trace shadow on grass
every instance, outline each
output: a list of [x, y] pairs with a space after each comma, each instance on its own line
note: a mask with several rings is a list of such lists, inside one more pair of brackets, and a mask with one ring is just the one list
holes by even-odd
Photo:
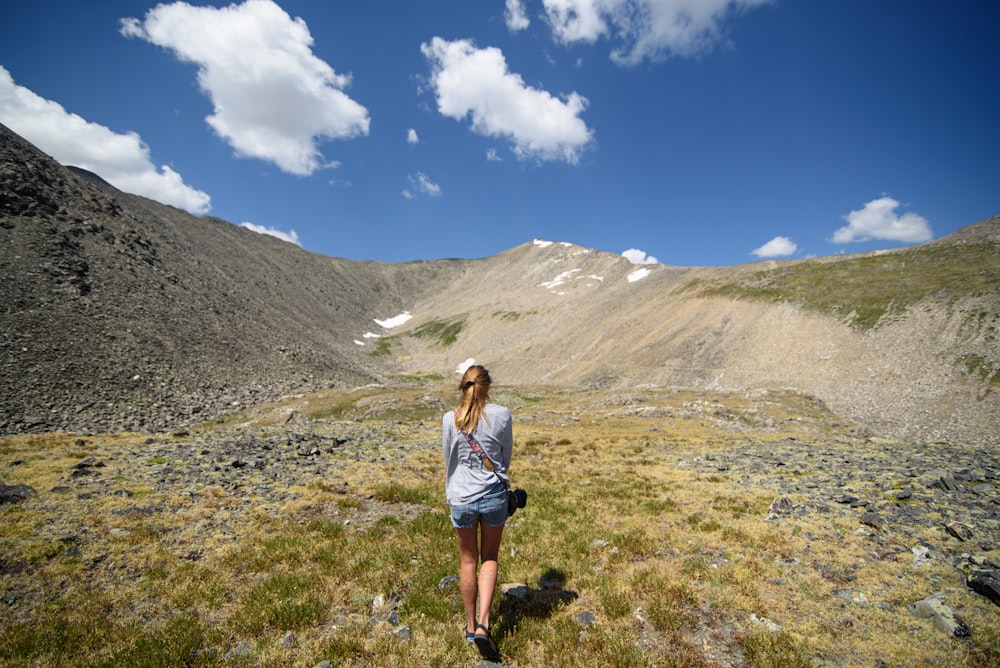
[[548, 569], [538, 579], [538, 589], [521, 584], [506, 589], [500, 601], [499, 612], [500, 621], [495, 626], [494, 637], [499, 639], [511, 637], [516, 633], [521, 621], [526, 618], [541, 619], [550, 617], [556, 609], [572, 602], [579, 597], [577, 592], [564, 589], [565, 574], [557, 569]]

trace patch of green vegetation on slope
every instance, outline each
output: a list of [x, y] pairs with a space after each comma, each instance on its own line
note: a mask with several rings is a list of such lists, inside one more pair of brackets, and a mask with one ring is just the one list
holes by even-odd
[[428, 339], [442, 346], [447, 346], [455, 343], [459, 334], [464, 326], [465, 322], [465, 318], [457, 318], [449, 320], [442, 320], [434, 321], [422, 324], [413, 331], [412, 335], [418, 338], [424, 339]]
[[693, 282], [686, 287], [706, 296], [758, 299], [777, 303], [786, 302], [843, 319], [859, 330], [873, 329], [885, 317], [899, 314], [923, 299], [933, 298], [948, 302], [972, 295], [996, 293], [1000, 288], [1000, 248], [996, 244], [950, 245], [920, 247], [902, 252], [854, 257], [836, 261], [810, 260], [770, 269], [763, 269], [723, 283]]
[[392, 354], [392, 347], [395, 341], [394, 341], [396, 337], [391, 337], [379, 338], [374, 344], [373, 349], [368, 353], [370, 356], [375, 358], [388, 356]]
[[465, 323], [465, 318], [454, 318], [447, 320], [440, 320], [424, 323], [411, 332], [406, 332], [380, 338], [374, 343], [372, 349], [368, 354], [375, 358], [391, 356], [401, 337], [410, 336], [427, 340], [436, 345], [445, 346], [454, 344]]
[[968, 353], [959, 357], [956, 361], [963, 369], [967, 374], [977, 380], [985, 386], [985, 392], [984, 397], [994, 390], [1000, 390], [1000, 369], [990, 360], [976, 354]]
[[491, 315], [503, 321], [517, 321], [524, 317], [531, 315], [537, 315], [537, 311], [534, 310], [522, 313], [517, 311], [496, 311]]

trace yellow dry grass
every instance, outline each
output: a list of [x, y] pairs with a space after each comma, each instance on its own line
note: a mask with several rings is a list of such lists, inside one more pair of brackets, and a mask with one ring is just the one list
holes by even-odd
[[[411, 385], [326, 392], [248, 411], [235, 419], [201, 425], [188, 436], [168, 437], [176, 457], [149, 457], [149, 434], [17, 436], [0, 440], [4, 483], [33, 486], [38, 497], [0, 507], [0, 660], [4, 665], [216, 665], [313, 666], [325, 659], [342, 666], [472, 666], [479, 658], [461, 639], [462, 611], [456, 588], [441, 584], [457, 571], [457, 552], [445, 512], [439, 436], [440, 409], [452, 400], [447, 388]], [[791, 439], [829, 449], [856, 447], [852, 428], [811, 399], [789, 392], [710, 394], [648, 387], [627, 392], [572, 392], [547, 388], [496, 388], [495, 401], [511, 406], [516, 419], [513, 481], [529, 491], [529, 505], [509, 521], [501, 554], [501, 587], [523, 586], [530, 600], [498, 597], [494, 628], [509, 666], [989, 665], [1000, 656], [1000, 617], [989, 601], [964, 589], [958, 572], [947, 563], [916, 571], [905, 554], [889, 559], [850, 513], [809, 513], [765, 520], [776, 491], [766, 480], [721, 470], [707, 474], [688, 464], [702, 457], [738, 457], [741, 451]], [[335, 475], [301, 475], [294, 483], [251, 494], [235, 474], [233, 486], [173, 481], [168, 470], [183, 471], [191, 453], [207, 440], [235, 433], [266, 435], [294, 428], [331, 435], [346, 424], [369, 426], [374, 436], [354, 449], [323, 454], [336, 462]], [[971, 639], [951, 638], [907, 612], [906, 605], [940, 590], [973, 631]], [[99, 476], [72, 478], [73, 466], [89, 458], [106, 463]], [[810, 502], [805, 492], [790, 501]]]

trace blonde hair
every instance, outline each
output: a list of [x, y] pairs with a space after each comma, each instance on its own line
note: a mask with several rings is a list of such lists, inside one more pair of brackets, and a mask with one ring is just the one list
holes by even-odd
[[454, 413], [456, 427], [460, 430], [471, 431], [475, 429], [481, 416], [485, 416], [484, 408], [489, 398], [491, 380], [488, 370], [480, 365], [472, 365], [465, 371], [459, 384], [460, 397], [458, 405]]

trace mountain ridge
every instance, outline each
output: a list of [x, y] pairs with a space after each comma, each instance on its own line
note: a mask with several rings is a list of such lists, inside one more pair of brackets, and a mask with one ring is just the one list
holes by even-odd
[[[446, 379], [462, 361], [472, 358], [487, 364], [500, 384], [635, 389], [646, 385], [743, 391], [791, 388], [821, 399], [839, 414], [877, 433], [902, 438], [996, 446], [1000, 432], [997, 277], [1000, 273], [1000, 216], [985, 220], [923, 246], [847, 256], [754, 263], [729, 267], [636, 266], [621, 256], [561, 242], [530, 241], [487, 258], [418, 261], [396, 264], [325, 257], [212, 217], [201, 217], [118, 191], [95, 175], [61, 165], [0, 125], [0, 205], [3, 395], [0, 405], [0, 433], [57, 430], [170, 430], [244, 405], [323, 387], [392, 382], [401, 376]], [[888, 297], [867, 305], [862, 297], [883, 279]], [[820, 295], [844, 283], [851, 289], [841, 301], [824, 302]], [[412, 318], [390, 329], [374, 323], [404, 313]], [[825, 271], [844, 273], [824, 288]]]

